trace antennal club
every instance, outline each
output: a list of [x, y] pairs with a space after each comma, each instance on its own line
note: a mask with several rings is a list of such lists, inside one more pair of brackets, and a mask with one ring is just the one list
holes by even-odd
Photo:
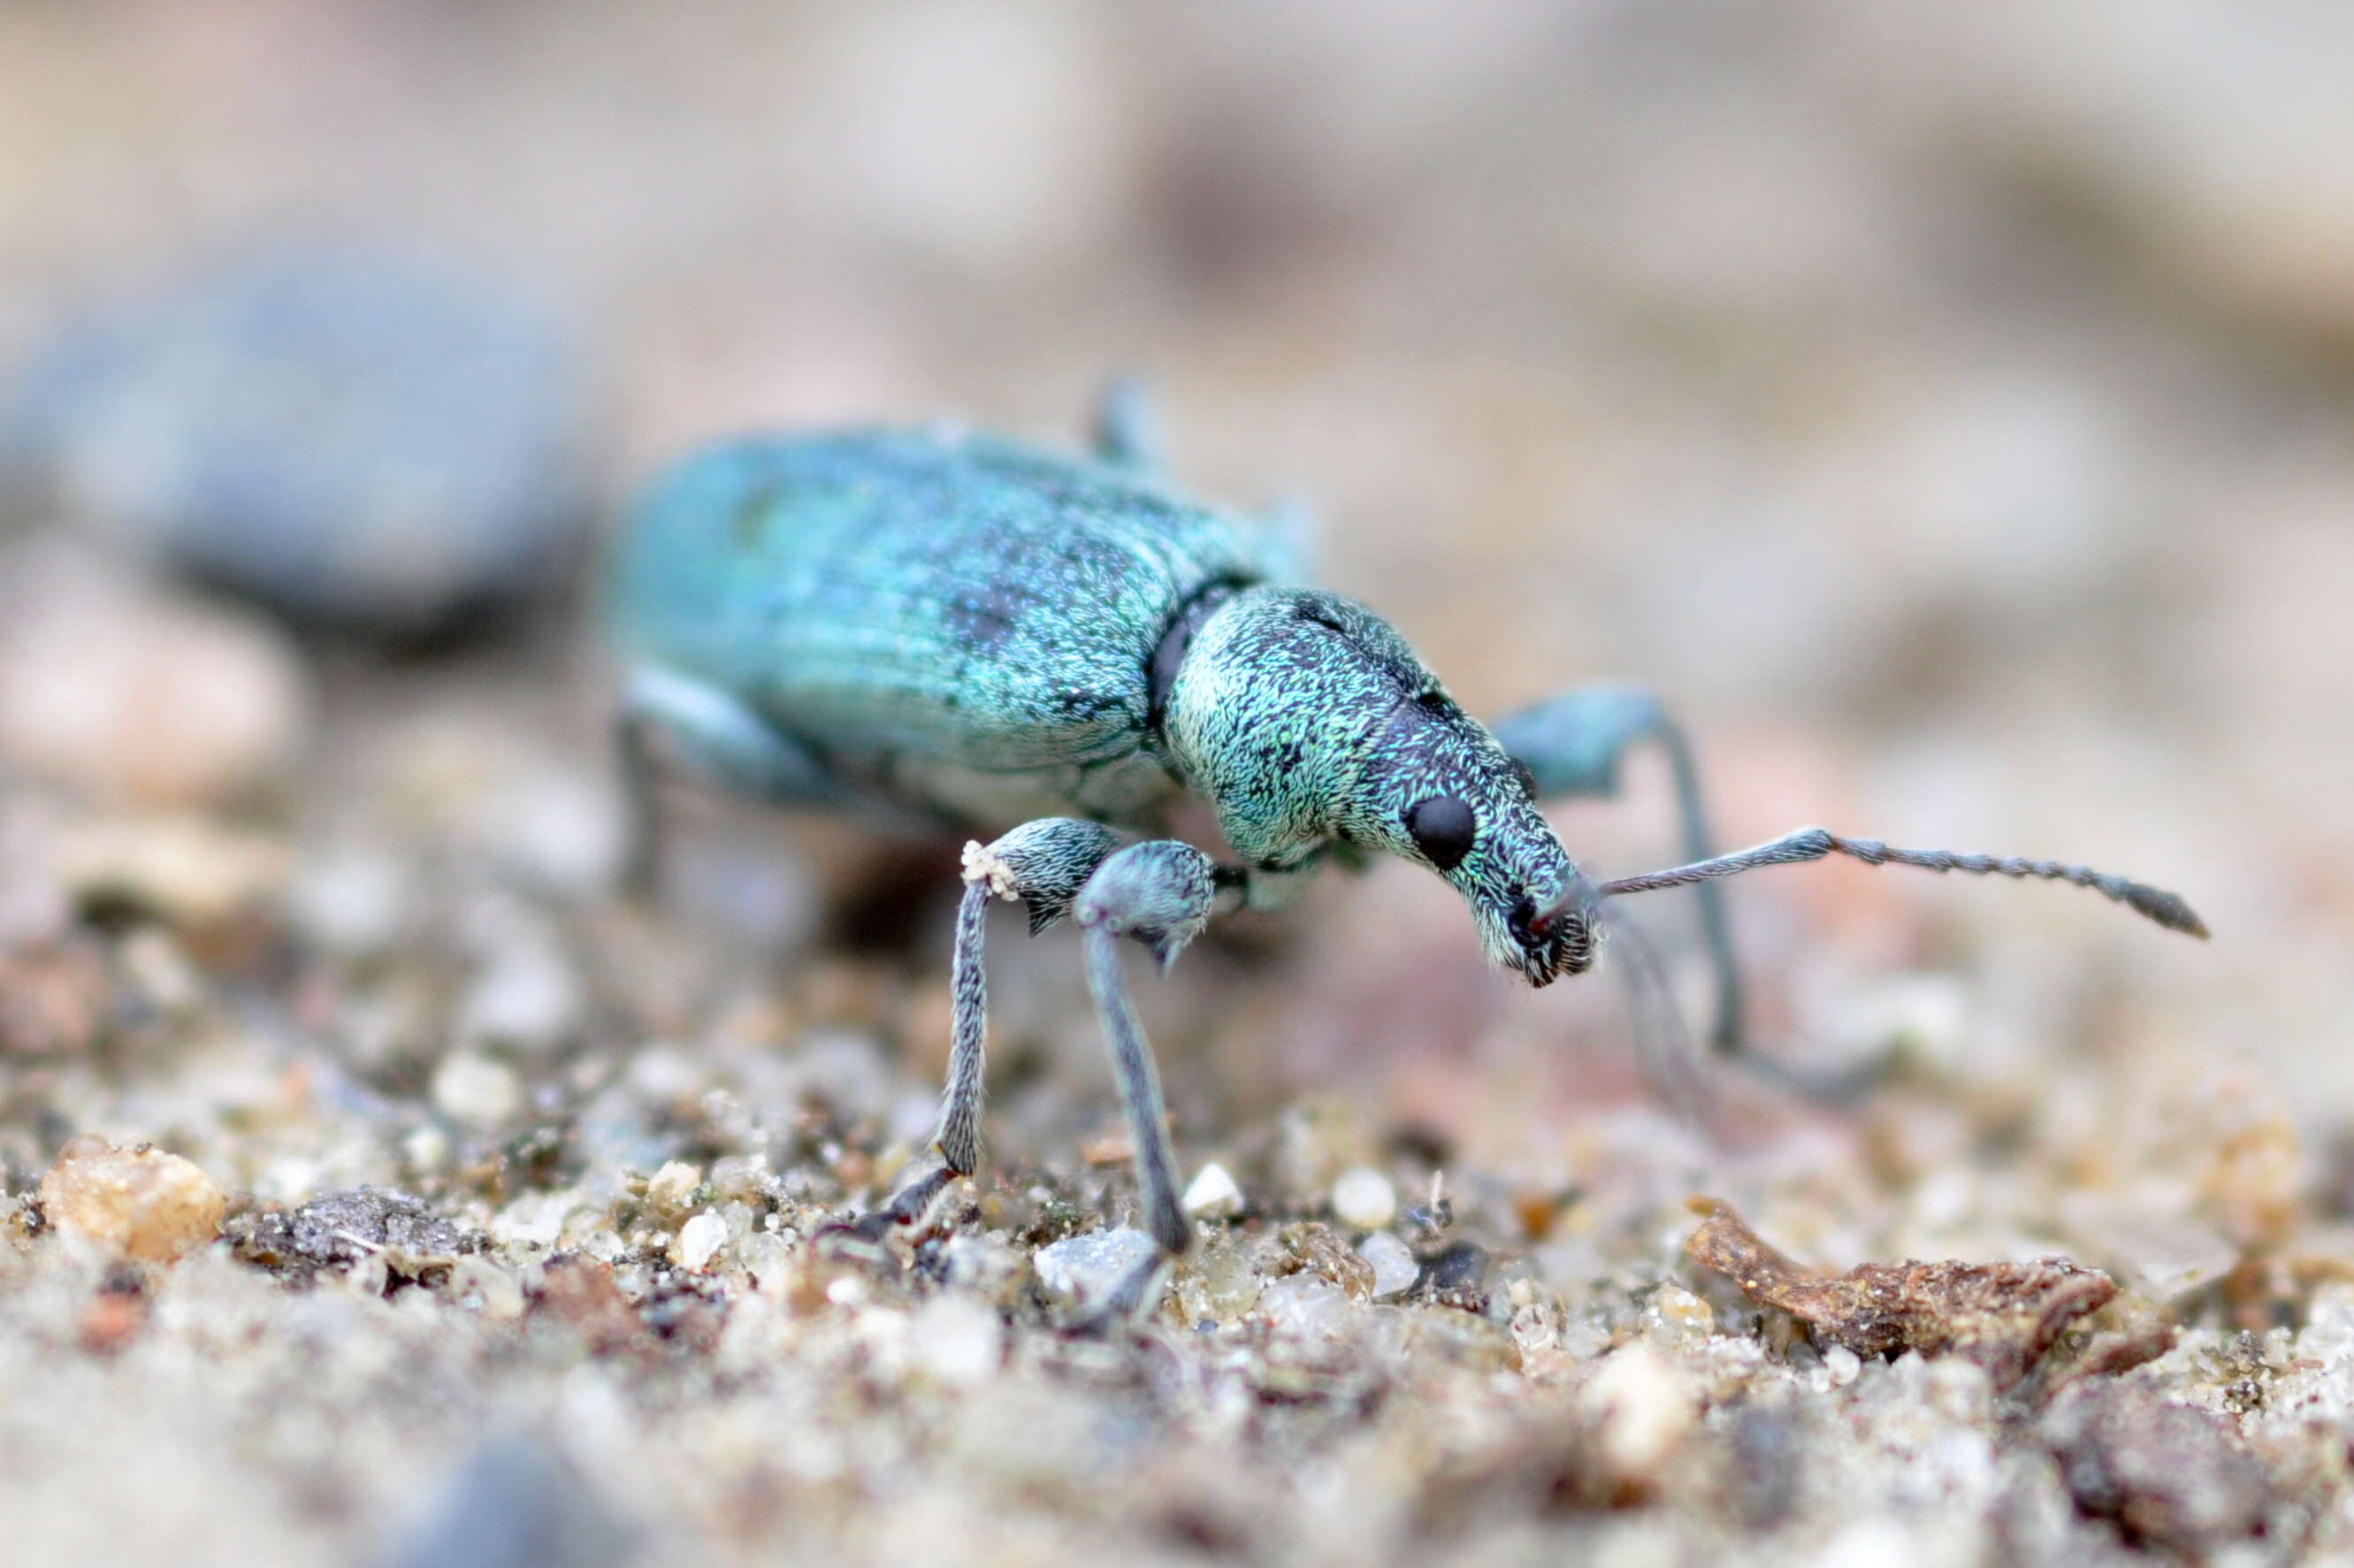
[[1815, 861], [1840, 853], [1873, 865], [1899, 863], [1940, 873], [1958, 872], [2067, 882], [2093, 889], [2168, 928], [2203, 939], [2210, 935], [2202, 921], [2179, 896], [2169, 892], [2080, 866], [2051, 861], [1960, 853], [1945, 850], [1905, 850], [1872, 839], [1843, 838], [1819, 827], [1810, 827], [1752, 848], [1674, 868], [1603, 882], [1598, 890], [1603, 897], [1696, 884], [1768, 866]]

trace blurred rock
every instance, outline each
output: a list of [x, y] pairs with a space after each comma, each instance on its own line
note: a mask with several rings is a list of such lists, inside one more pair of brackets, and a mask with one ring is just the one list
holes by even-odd
[[1598, 1453], [1619, 1482], [1639, 1484], [1653, 1480], [1659, 1467], [1692, 1427], [1698, 1414], [1696, 1395], [1686, 1372], [1645, 1340], [1636, 1340], [1611, 1353], [1582, 1390], [1582, 1402], [1595, 1425]]
[[919, 1367], [940, 1383], [963, 1389], [981, 1386], [997, 1373], [1005, 1357], [1006, 1332], [999, 1312], [985, 1301], [960, 1291], [933, 1296], [917, 1309], [911, 1329], [913, 1352]]
[[276, 776], [291, 761], [302, 736], [309, 705], [304, 673], [287, 640], [256, 619], [154, 586], [90, 552], [53, 538], [37, 538], [9, 548], [0, 565], [0, 763], [63, 783], [92, 798], [162, 806], [215, 805], [233, 800]]
[[479, 1053], [461, 1050], [444, 1056], [433, 1074], [430, 1089], [435, 1106], [452, 1118], [480, 1130], [494, 1128], [514, 1114], [522, 1103], [522, 1086], [514, 1072], [504, 1064]]
[[2271, 1496], [2264, 1470], [2237, 1442], [2230, 1422], [2222, 1416], [2168, 1399], [2156, 1389], [2132, 1383], [2101, 1380], [2074, 1385], [2061, 1394], [2039, 1425], [2080, 1510], [2114, 1520], [2130, 1540], [2198, 1559], [2261, 1531]]
[[567, 1463], [536, 1440], [508, 1436], [483, 1444], [451, 1478], [430, 1519], [398, 1551], [379, 1560], [389, 1568], [617, 1568], [638, 1555], [636, 1531], [620, 1521]]
[[350, 957], [369, 956], [384, 950], [399, 936], [409, 915], [413, 895], [410, 869], [390, 853], [339, 845], [302, 854], [289, 899], [292, 915], [302, 936], [328, 951]]
[[87, 942], [70, 942], [12, 954], [0, 950], [0, 1056], [70, 1054], [86, 1049], [99, 1038], [108, 1010], [108, 974], [99, 952]]
[[290, 875], [289, 855], [279, 841], [262, 834], [224, 827], [206, 817], [175, 816], [108, 818], [82, 823], [68, 835], [60, 847], [59, 862], [68, 888], [82, 906], [129, 910], [195, 934], [215, 931], [245, 916], [266, 911], [281, 898]]
[[142, 1262], [169, 1262], [217, 1235], [228, 1206], [228, 1196], [209, 1176], [187, 1160], [144, 1146], [122, 1150], [90, 1135], [68, 1142], [39, 1184], [39, 1197], [47, 1220], [62, 1233], [90, 1239], [126, 1257]]
[[0, 951], [55, 943], [66, 936], [72, 919], [70, 902], [57, 863], [57, 826], [53, 812], [37, 810], [31, 801], [0, 799]]
[[1391, 1181], [1379, 1171], [1363, 1166], [1346, 1171], [1334, 1183], [1331, 1193], [1335, 1214], [1344, 1224], [1358, 1230], [1376, 1230], [1385, 1228], [1396, 1215], [1396, 1195]]
[[249, 595], [299, 621], [408, 639], [445, 630], [467, 616], [544, 597], [567, 581], [590, 506], [588, 398], [574, 353], [548, 323], [467, 277], [360, 249], [284, 245], [257, 252], [159, 298], [129, 306], [55, 343], [34, 366], [5, 421], [5, 449], [17, 482], [70, 518], [91, 520], [154, 549], [201, 579]]

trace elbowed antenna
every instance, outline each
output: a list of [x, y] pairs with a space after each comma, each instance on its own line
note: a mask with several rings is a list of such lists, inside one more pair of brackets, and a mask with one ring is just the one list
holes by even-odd
[[1545, 923], [1575, 907], [1591, 908], [1594, 898], [1683, 885], [1725, 877], [1763, 867], [1819, 860], [1838, 853], [1871, 864], [1897, 863], [1935, 871], [2062, 881], [2091, 888], [2166, 927], [2204, 939], [2210, 933], [2194, 911], [2176, 894], [2084, 867], [2051, 861], [1895, 848], [1876, 840], [1842, 838], [1820, 827], [1810, 827], [1752, 848], [1670, 869], [1591, 885], [1576, 878], [1537, 919]]

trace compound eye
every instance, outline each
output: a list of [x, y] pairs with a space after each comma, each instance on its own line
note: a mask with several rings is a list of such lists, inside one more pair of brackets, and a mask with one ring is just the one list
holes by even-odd
[[1458, 798], [1436, 795], [1416, 803], [1405, 814], [1404, 824], [1419, 853], [1441, 872], [1451, 870], [1468, 855], [1476, 839], [1477, 823], [1470, 807]]

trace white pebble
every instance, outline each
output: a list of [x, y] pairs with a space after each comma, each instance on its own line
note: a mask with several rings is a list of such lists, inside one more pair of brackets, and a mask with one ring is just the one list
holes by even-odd
[[1048, 1294], [1067, 1302], [1100, 1302], [1159, 1252], [1158, 1244], [1150, 1236], [1129, 1226], [1087, 1233], [1038, 1250], [1033, 1262], [1040, 1283]]
[[1856, 1381], [1861, 1370], [1861, 1359], [1855, 1351], [1844, 1346], [1834, 1345], [1823, 1351], [1824, 1367], [1833, 1386], [1843, 1387]]
[[680, 1266], [691, 1272], [700, 1273], [705, 1270], [727, 1240], [727, 1228], [724, 1220], [716, 1213], [705, 1212], [689, 1218], [678, 1232], [674, 1252], [675, 1260]]
[[430, 1080], [432, 1098], [438, 1107], [461, 1122], [482, 1128], [495, 1126], [511, 1117], [521, 1104], [521, 1086], [514, 1074], [500, 1063], [472, 1052], [454, 1052], [444, 1057]]
[[1350, 1170], [1337, 1180], [1331, 1193], [1334, 1210], [1342, 1223], [1357, 1229], [1378, 1230], [1388, 1226], [1396, 1215], [1396, 1200], [1394, 1187], [1384, 1174], [1364, 1166]]
[[1347, 1329], [1351, 1306], [1346, 1291], [1319, 1276], [1303, 1273], [1282, 1277], [1268, 1284], [1260, 1295], [1257, 1308], [1263, 1313], [1274, 1330], [1302, 1340], [1330, 1340], [1341, 1337]]
[[673, 1160], [665, 1163], [648, 1181], [645, 1194], [648, 1203], [660, 1210], [673, 1211], [684, 1208], [703, 1181], [703, 1172], [699, 1167], [687, 1162]]
[[1585, 1385], [1582, 1398], [1596, 1420], [1602, 1456], [1616, 1474], [1629, 1478], [1649, 1476], [1692, 1426], [1696, 1414], [1694, 1395], [1682, 1371], [1646, 1341], [1637, 1340], [1612, 1352]]
[[1243, 1206], [1243, 1194], [1230, 1173], [1220, 1164], [1214, 1162], [1204, 1166], [1183, 1195], [1182, 1204], [1186, 1213], [1196, 1217], [1227, 1217], [1238, 1213]]
[[979, 1298], [960, 1292], [948, 1292], [930, 1298], [915, 1315], [912, 1330], [912, 1350], [918, 1363], [934, 1378], [944, 1383], [967, 1387], [979, 1385], [996, 1374], [1003, 1361], [1005, 1329], [996, 1310]]
[[1373, 1269], [1374, 1280], [1372, 1294], [1375, 1300], [1394, 1296], [1411, 1287], [1419, 1276], [1419, 1267], [1410, 1250], [1396, 1235], [1385, 1230], [1377, 1230], [1367, 1235], [1355, 1250]]

